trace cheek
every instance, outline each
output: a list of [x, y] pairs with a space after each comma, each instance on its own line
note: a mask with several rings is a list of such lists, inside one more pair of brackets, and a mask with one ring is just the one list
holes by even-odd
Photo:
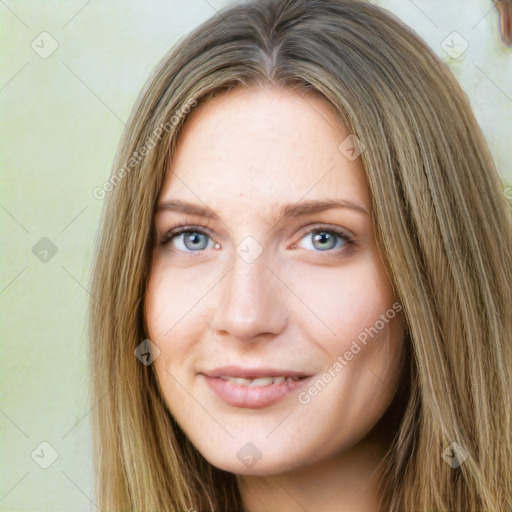
[[[179, 329], [183, 330], [185, 325], [188, 330], [199, 322], [197, 318], [201, 313], [201, 302], [215, 283], [212, 275], [200, 270], [173, 268], [167, 267], [156, 260], [153, 266], [148, 283], [145, 300], [145, 314], [150, 338], [157, 343], [165, 343], [168, 338], [172, 338]], [[189, 321], [194, 317], [194, 322]]]
[[191, 269], [170, 268], [156, 263], [153, 268], [148, 283], [145, 301], [145, 316], [149, 339], [159, 348], [160, 354], [153, 363], [157, 377], [163, 389], [166, 400], [181, 404], [186, 397], [181, 386], [192, 387], [194, 374], [189, 371], [195, 360], [195, 352], [201, 348], [200, 340], [204, 337], [205, 327], [209, 325], [208, 312], [205, 307], [207, 294], [215, 284], [214, 275], [206, 276], [204, 271]]
[[[304, 275], [300, 283], [302, 296], [307, 298], [308, 305], [322, 319], [323, 328], [317, 328], [320, 322], [316, 322], [314, 328], [303, 321], [302, 330], [309, 329], [310, 339], [314, 341], [318, 353], [323, 352], [324, 372], [320, 377], [328, 382], [326, 392], [322, 391], [323, 398], [315, 405], [322, 407], [319, 402], [344, 404], [358, 413], [354, 416], [378, 413], [392, 397], [402, 365], [403, 331], [401, 306], [395, 299], [391, 285], [379, 259], [371, 255], [356, 264], [323, 274], [317, 271], [311, 276]], [[304, 396], [305, 401], [317, 394], [313, 389], [311, 395]]]
[[[304, 269], [296, 283], [294, 291], [303, 301], [311, 313], [303, 316], [311, 334], [318, 333], [314, 336], [332, 357], [349, 349], [352, 340], [358, 337], [364, 338], [366, 330], [377, 324], [378, 331], [386, 331], [379, 320], [381, 315], [385, 315], [385, 321], [396, 315], [394, 309], [386, 317], [386, 313], [395, 302], [391, 286], [383, 268], [372, 254], [354, 264], [341, 267], [335, 271], [331, 269]], [[296, 316], [297, 320], [301, 318], [300, 314]], [[314, 329], [310, 319], [314, 321]]]
[[187, 312], [191, 308], [193, 297], [189, 298], [183, 291], [184, 284], [178, 281], [168, 272], [163, 272], [158, 267], [152, 270], [148, 283], [145, 300], [145, 317], [147, 328], [147, 336], [158, 348], [160, 352], [153, 365], [159, 380], [168, 394], [174, 386], [175, 380], [171, 377], [175, 376], [175, 370], [168, 365], [173, 362], [178, 363], [185, 358], [184, 348], [180, 342], [179, 332], [187, 327]]

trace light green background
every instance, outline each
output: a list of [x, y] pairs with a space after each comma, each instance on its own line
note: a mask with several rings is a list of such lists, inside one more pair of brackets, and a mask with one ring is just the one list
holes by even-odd
[[[117, 144], [135, 98], [154, 65], [181, 36], [229, 2], [217, 0], [127, 1], [100, 0], [84, 1], [5, 1], [0, 1], [1, 38], [0, 101], [2, 117], [0, 149], [2, 180], [0, 207], [2, 262], [0, 270], [0, 303], [2, 334], [0, 421], [1, 444], [0, 503], [1, 511], [96, 511], [92, 494], [88, 413], [94, 404], [88, 404], [85, 362], [85, 316], [88, 296], [87, 285], [95, 235], [103, 202], [93, 198], [92, 190], [107, 180]], [[489, 0], [377, 0], [377, 4], [390, 9], [418, 32], [453, 70], [467, 94], [487, 138], [502, 176], [512, 183], [510, 140], [512, 129], [512, 51], [501, 44], [498, 29], [498, 15]], [[466, 52], [454, 60], [442, 49], [443, 41], [455, 30], [470, 44]], [[45, 440], [59, 456], [48, 469], [42, 469], [30, 455]], [[42, 237], [48, 237], [59, 251], [44, 264], [32, 253], [32, 248]], [[49, 50], [51, 40], [40, 41], [44, 30], [59, 44], [55, 52], [44, 60], [30, 45], [35, 40], [40, 52]], [[44, 445], [34, 453], [34, 459], [49, 463], [52, 449]]]

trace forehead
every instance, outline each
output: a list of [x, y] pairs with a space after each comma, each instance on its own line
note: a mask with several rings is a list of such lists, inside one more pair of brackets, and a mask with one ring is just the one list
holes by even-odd
[[268, 88], [248, 89], [239, 88], [214, 98], [191, 113], [178, 140], [170, 168], [161, 192], [161, 199], [178, 198], [202, 202], [216, 211], [231, 206], [240, 206], [240, 200], [249, 209], [308, 199], [323, 198], [341, 198], [357, 201], [369, 208], [368, 192], [363, 168], [359, 158], [354, 161], [349, 160], [338, 148], [348, 135], [330, 104], [323, 98], [286, 89], [272, 89]]

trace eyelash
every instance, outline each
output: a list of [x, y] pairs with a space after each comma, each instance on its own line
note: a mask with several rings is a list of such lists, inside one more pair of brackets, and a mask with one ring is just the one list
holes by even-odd
[[[345, 245], [336, 249], [331, 249], [324, 251], [311, 251], [320, 253], [329, 259], [332, 259], [337, 257], [349, 247], [355, 245], [355, 239], [344, 230], [336, 226], [324, 225], [322, 226], [316, 226], [301, 234], [300, 240], [302, 240], [304, 237], [313, 233], [324, 233], [324, 232], [336, 235], [343, 240]], [[184, 233], [199, 233], [208, 237], [213, 241], [208, 229], [204, 227], [179, 223], [164, 234], [160, 241], [160, 246], [165, 246], [175, 238]], [[195, 254], [204, 252], [204, 250], [199, 251], [179, 251], [191, 254]]]

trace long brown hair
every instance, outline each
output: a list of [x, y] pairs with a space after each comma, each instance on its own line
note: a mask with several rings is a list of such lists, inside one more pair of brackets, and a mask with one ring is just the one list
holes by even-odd
[[362, 157], [370, 189], [378, 244], [384, 261], [389, 267], [406, 318], [410, 356], [407, 365], [410, 380], [404, 413], [390, 448], [379, 467], [382, 512], [512, 511], [512, 425], [511, 421], [512, 357], [512, 214], [491, 156], [466, 97], [450, 71], [414, 33], [391, 14], [366, 2], [354, 0], [253, 0], [225, 9], [204, 23], [170, 51], [147, 82], [133, 110], [119, 146], [112, 177], [100, 192], [106, 198], [91, 281], [90, 325], [90, 370], [96, 503], [103, 512], [132, 510], [159, 511], [240, 512], [243, 508], [235, 477], [212, 466], [198, 453], [174, 421], [163, 400], [152, 366], [141, 364], [133, 352], [145, 338], [144, 299], [154, 241], [152, 227], [156, 201], [188, 111], [233, 88], [276, 86], [310, 91], [327, 98], [347, 130], [364, 143]]

